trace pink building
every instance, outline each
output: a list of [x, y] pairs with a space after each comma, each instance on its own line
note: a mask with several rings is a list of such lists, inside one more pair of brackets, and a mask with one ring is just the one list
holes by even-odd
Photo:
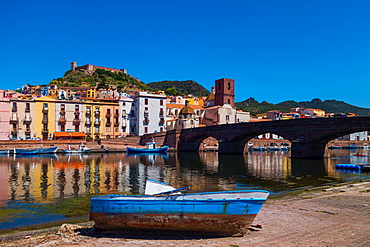
[[9, 122], [10, 120], [10, 103], [9, 98], [6, 97], [6, 93], [5, 90], [0, 90], [0, 140], [9, 140], [9, 136], [10, 126]]

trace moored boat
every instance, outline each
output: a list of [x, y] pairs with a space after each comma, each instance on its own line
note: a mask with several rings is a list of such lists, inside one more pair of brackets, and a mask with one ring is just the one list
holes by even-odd
[[[160, 233], [171, 234], [201, 235], [220, 236], [241, 236], [245, 234], [265, 202], [269, 194], [266, 190], [245, 190], [213, 192], [193, 193], [182, 194], [179, 192], [188, 188], [175, 189], [167, 184], [156, 181], [150, 180], [146, 182], [152, 189], [146, 189], [146, 195], [119, 195], [97, 196], [91, 198], [91, 204], [90, 219], [94, 221], [96, 230], [116, 230], [121, 232], [139, 234], [143, 233], [154, 234]], [[149, 185], [153, 183], [155, 187]], [[160, 188], [159, 192], [155, 190]]]
[[56, 153], [58, 149], [58, 146], [55, 147], [45, 148], [38, 149], [38, 153], [41, 154], [47, 154]]
[[8, 155], [10, 152], [10, 150], [0, 150], [0, 155]]
[[62, 150], [63, 153], [67, 153], [71, 154], [78, 153], [86, 153], [91, 151], [91, 148], [87, 148], [85, 145], [81, 144], [80, 146], [79, 144], [79, 147], [75, 149], [73, 148], [69, 145], [68, 145], [67, 149]]
[[14, 154], [17, 155], [33, 155], [38, 153], [39, 149], [20, 149], [14, 148]]
[[126, 150], [127, 152], [144, 153], [162, 153], [167, 151], [169, 147], [168, 146], [158, 147], [157, 148], [157, 143], [153, 142], [149, 143], [147, 143], [147, 148], [139, 148], [127, 147]]
[[370, 171], [370, 167], [369, 165], [359, 164], [337, 164], [336, 167], [336, 169], [345, 170], [353, 170], [366, 171]]

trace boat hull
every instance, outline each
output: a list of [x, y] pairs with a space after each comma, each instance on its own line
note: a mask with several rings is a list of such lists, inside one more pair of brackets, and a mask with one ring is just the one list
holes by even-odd
[[111, 230], [128, 233], [138, 233], [136, 234], [148, 233], [152, 234], [161, 232], [168, 234], [204, 235], [217, 236], [240, 236], [244, 235], [262, 207], [268, 195], [267, 191], [260, 191], [258, 192], [219, 192], [195, 193], [182, 195], [126, 196], [104, 196], [91, 198], [91, 204], [90, 219], [95, 221], [95, 228], [99, 230]]
[[183, 215], [168, 215], [146, 214], [115, 214], [91, 213], [89, 218], [95, 222], [94, 228], [98, 230], [112, 230], [129, 234], [160, 234], [162, 233], [170, 235], [191, 235], [214, 236], [243, 236], [248, 230], [256, 216], [256, 214], [241, 215], [193, 215], [189, 214]]
[[169, 147], [167, 146], [162, 147], [153, 149], [143, 148], [135, 148], [127, 147], [126, 150], [127, 152], [136, 153], [160, 153], [167, 152], [167, 151]]

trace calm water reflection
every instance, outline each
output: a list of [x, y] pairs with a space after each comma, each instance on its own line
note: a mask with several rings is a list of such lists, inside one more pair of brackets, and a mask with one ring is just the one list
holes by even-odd
[[[328, 154], [330, 158], [322, 160], [301, 160], [290, 159], [288, 153], [280, 152], [256, 152], [243, 155], [221, 155], [209, 152], [199, 153], [171, 153], [164, 155], [128, 155], [120, 153], [81, 155], [75, 155], [11, 156], [0, 156], [0, 229], [10, 228], [62, 219], [66, 216], [43, 210], [39, 205], [46, 205], [71, 198], [78, 198], [98, 194], [129, 192], [130, 193], [143, 193], [145, 188], [145, 182], [148, 178], [166, 182], [175, 187], [181, 187], [190, 186], [192, 191], [205, 191], [247, 189], [265, 189], [274, 194], [287, 192], [298, 188], [319, 186], [324, 184], [349, 180], [353, 179], [370, 177], [370, 173], [356, 173], [338, 172], [335, 168], [335, 164], [342, 163], [348, 163], [365, 164], [370, 163], [369, 157], [357, 157], [352, 155], [355, 151], [343, 150], [333, 150]], [[370, 152], [362, 150], [365, 155]]]

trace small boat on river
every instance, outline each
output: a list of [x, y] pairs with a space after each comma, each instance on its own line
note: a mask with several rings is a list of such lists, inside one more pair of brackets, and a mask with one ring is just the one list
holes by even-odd
[[157, 148], [157, 143], [153, 142], [149, 142], [151, 143], [147, 143], [147, 148], [139, 148], [127, 147], [126, 150], [127, 152], [136, 153], [162, 153], [167, 151], [169, 147], [168, 146], [158, 147]]
[[38, 153], [39, 149], [20, 149], [14, 148], [14, 154], [17, 155], [33, 155]]
[[67, 148], [67, 149], [62, 150], [63, 153], [71, 154], [80, 153], [86, 153], [91, 151], [91, 148], [87, 148], [85, 145], [81, 144], [78, 148], [72, 148], [69, 144]]
[[336, 169], [343, 170], [351, 170], [366, 171], [370, 171], [370, 167], [369, 165], [361, 164], [337, 164], [336, 167]]
[[153, 180], [148, 180], [146, 186], [145, 195], [118, 195], [96, 196], [91, 198], [90, 211], [90, 220], [96, 222], [94, 226], [96, 230], [115, 230], [123, 233], [132, 234], [173, 234], [219, 236], [242, 236], [245, 234], [267, 199], [269, 192], [262, 190], [243, 190], [211, 192], [191, 193], [181, 194], [190, 187], [176, 189], [165, 183]]
[[58, 146], [54, 147], [47, 148], [33, 149], [20, 149], [14, 148], [14, 154], [19, 155], [26, 155], [43, 154], [47, 154], [56, 153]]
[[0, 150], [0, 155], [8, 155], [10, 152], [10, 150]]

